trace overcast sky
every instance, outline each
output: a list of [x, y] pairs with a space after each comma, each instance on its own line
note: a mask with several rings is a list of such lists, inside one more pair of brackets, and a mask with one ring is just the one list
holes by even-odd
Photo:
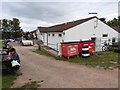
[[[0, 12], [2, 12], [2, 14], [0, 14], [0, 17], [1, 19], [4, 18], [8, 19], [17, 18], [20, 20], [21, 24], [21, 28], [25, 31], [31, 31], [36, 29], [38, 25], [39, 26], [49, 26], [70, 21], [77, 20], [83, 18], [85, 18], [90, 17], [95, 15], [90, 15], [89, 12], [96, 12], [98, 13], [98, 17], [104, 17], [108, 20], [114, 19], [113, 18], [118, 16], [118, 1], [116, 0], [113, 3], [111, 0], [106, 2], [100, 2], [100, 0], [98, 0], [98, 2], [63, 2], [9, 2], [7, 1], [0, 3], [0, 7], [2, 3], [2, 9], [1, 7]], [[120, 9], [120, 6], [119, 7]]]

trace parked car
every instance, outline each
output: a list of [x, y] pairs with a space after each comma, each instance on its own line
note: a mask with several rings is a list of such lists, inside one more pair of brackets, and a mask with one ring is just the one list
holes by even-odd
[[21, 42], [23, 46], [33, 46], [33, 41], [31, 40], [22, 40]]
[[10, 42], [15, 42], [15, 40], [13, 39], [9, 39]]

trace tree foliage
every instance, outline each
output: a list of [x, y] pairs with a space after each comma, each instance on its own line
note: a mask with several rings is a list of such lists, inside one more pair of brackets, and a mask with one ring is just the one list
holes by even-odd
[[117, 18], [112, 19], [114, 20], [110, 20], [106, 23], [110, 26], [120, 26], [120, 16]]
[[21, 37], [23, 31], [20, 26], [20, 22], [19, 19], [15, 18], [11, 19], [13, 20], [3, 19], [1, 21], [1, 26], [2, 38], [4, 39], [13, 38], [13, 39]]
[[105, 23], [106, 23], [106, 18], [101, 18], [98, 20], [100, 20]]

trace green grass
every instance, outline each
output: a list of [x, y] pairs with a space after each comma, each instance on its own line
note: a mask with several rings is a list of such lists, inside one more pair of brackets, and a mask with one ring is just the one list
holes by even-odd
[[12, 81], [16, 80], [17, 77], [21, 75], [21, 73], [17, 73], [15, 74], [11, 74], [3, 75], [2, 78], [2, 88], [9, 88], [15, 83]]
[[104, 67], [106, 69], [110, 67], [112, 67], [117, 68], [118, 66], [118, 53], [110, 51], [108, 52], [97, 52], [93, 55], [87, 58], [82, 58], [81, 56], [68, 59], [66, 59], [62, 57], [58, 57], [57, 60], [67, 61], [70, 62], [77, 63], [83, 65], [91, 66], [94, 67], [98, 66], [99, 67]]
[[39, 81], [32, 81], [28, 83], [27, 83], [21, 87], [19, 88], [39, 88], [40, 86], [39, 82], [40, 83]]
[[2, 89], [2, 75], [0, 75], [0, 90]]
[[32, 50], [32, 51], [41, 55], [48, 56], [55, 58], [55, 55], [51, 54], [51, 53], [42, 49], [41, 50], [35, 49], [37, 50]]
[[[16, 74], [14, 73], [14, 74], [3, 74], [3, 75], [1, 75], [0, 82], [1, 84], [0, 85], [2, 85], [3, 90], [4, 88], [10, 88], [14, 84], [14, 80], [16, 80], [17, 77], [22, 74], [21, 73], [16, 73]], [[3, 45], [3, 40], [0, 40], [0, 48], [2, 48]], [[0, 69], [2, 69], [2, 65], [0, 61]], [[1, 86], [0, 87], [1, 87]]]
[[79, 63], [77, 64], [84, 65], [94, 67], [104, 67], [102, 68], [106, 69], [110, 67], [116, 68], [120, 67], [118, 64], [118, 53], [116, 52], [111, 51], [101, 52], [97, 52], [93, 55], [89, 56], [91, 57], [85, 58], [80, 57], [82, 56], [77, 57], [73, 57], [69, 59], [62, 57], [57, 57], [57, 58], [53, 56], [50, 54], [49, 53], [49, 52], [43, 50], [39, 51], [41, 50], [36, 50], [33, 52], [39, 53], [37, 54], [48, 56], [53, 57], [57, 60], [65, 61], [75, 63]]
[[3, 42], [3, 40], [0, 40], [0, 48], [2, 48]]
[[16, 78], [16, 76], [14, 75], [6, 75], [2, 77], [2, 88], [10, 88], [10, 85], [11, 87], [14, 83], [13, 82]]

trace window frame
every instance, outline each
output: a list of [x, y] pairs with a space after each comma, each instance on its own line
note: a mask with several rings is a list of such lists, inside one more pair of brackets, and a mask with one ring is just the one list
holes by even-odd
[[62, 37], [62, 34], [58, 34], [59, 37]]
[[116, 38], [114, 36], [112, 39], [112, 43], [115, 43], [116, 42]]
[[102, 34], [102, 37], [108, 37], [108, 34]]
[[53, 32], [52, 34], [53, 38], [55, 35]]

